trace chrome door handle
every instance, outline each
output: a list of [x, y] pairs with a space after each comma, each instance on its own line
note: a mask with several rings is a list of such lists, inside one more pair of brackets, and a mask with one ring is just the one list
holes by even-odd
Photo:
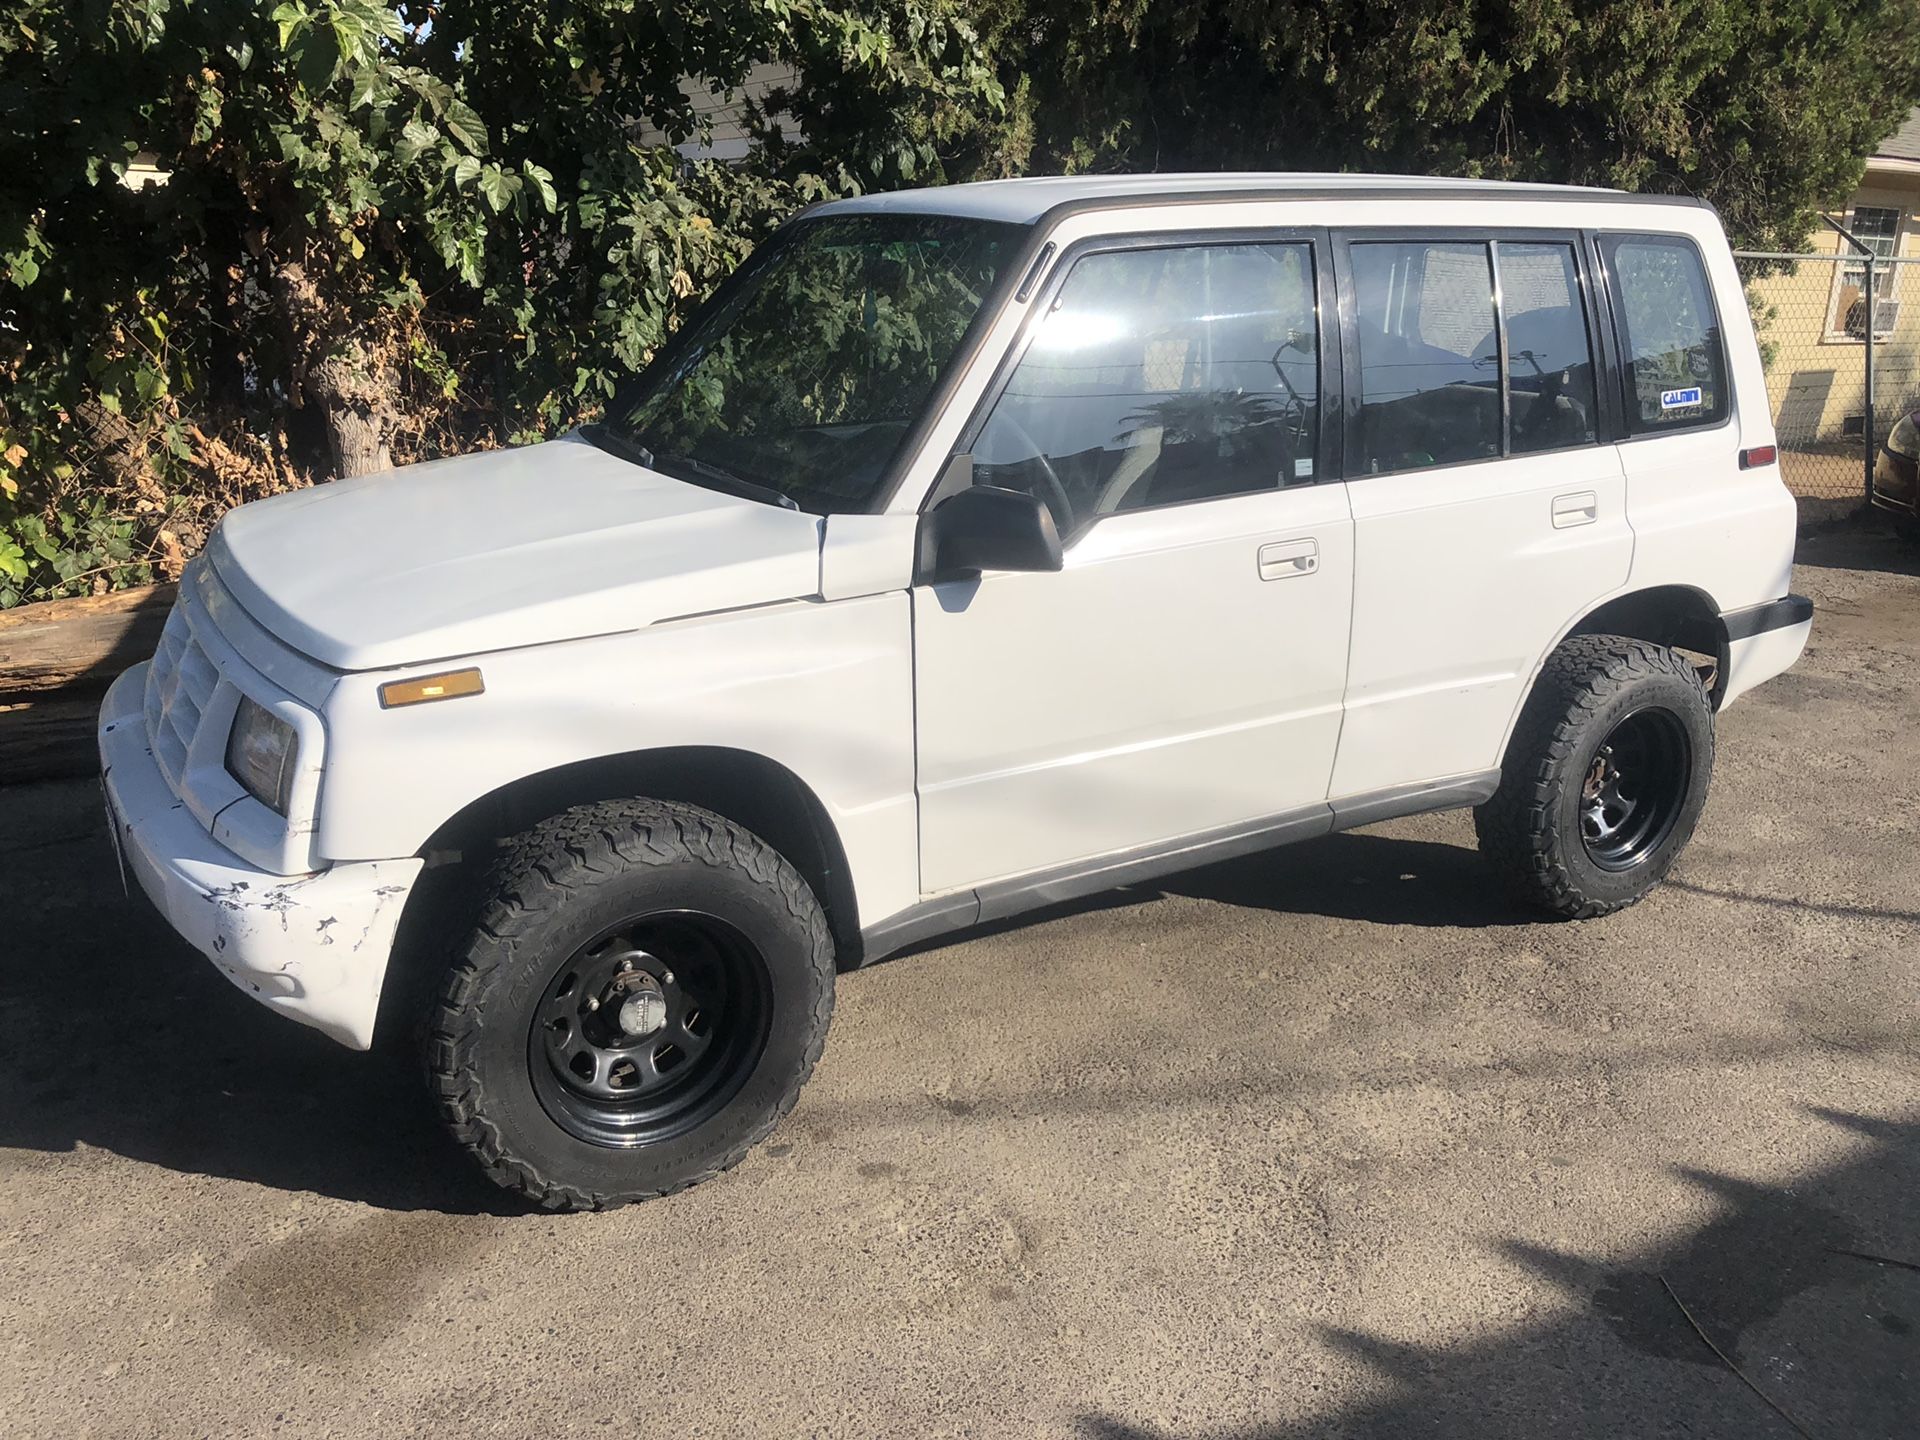
[[1259, 547], [1257, 554], [1259, 576], [1263, 580], [1276, 580], [1314, 573], [1318, 569], [1319, 550], [1316, 538], [1307, 537], [1265, 544]]
[[1598, 513], [1597, 494], [1591, 491], [1561, 495], [1554, 498], [1551, 511], [1552, 523], [1555, 528], [1564, 528], [1596, 522]]

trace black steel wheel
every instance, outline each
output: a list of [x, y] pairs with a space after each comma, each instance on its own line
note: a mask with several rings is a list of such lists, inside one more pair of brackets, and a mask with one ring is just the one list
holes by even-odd
[[496, 1182], [549, 1209], [599, 1209], [680, 1190], [733, 1166], [790, 1110], [824, 1047], [833, 1002], [834, 948], [822, 908], [801, 875], [764, 841], [717, 815], [678, 803], [623, 801], [581, 807], [550, 819], [509, 843], [496, 867], [475, 930], [448, 973], [429, 1017], [426, 1061], [443, 1115], [452, 1133]]
[[642, 1146], [683, 1133], [712, 1115], [736, 1094], [766, 1044], [771, 988], [764, 958], [737, 928], [715, 915], [673, 910], [623, 921], [557, 964], [528, 1030], [529, 1063], [537, 1096], [554, 1121], [581, 1140], [608, 1147]]
[[1707, 796], [1714, 749], [1712, 706], [1695, 667], [1671, 649], [1629, 637], [1592, 635], [1569, 638], [1551, 655], [1522, 711], [1506, 753], [1496, 794], [1474, 812], [1480, 847], [1515, 895], [1525, 903], [1565, 918], [1593, 918], [1635, 903], [1663, 879], [1693, 832]]
[[1588, 857], [1601, 869], [1620, 873], [1646, 861], [1669, 835], [1687, 800], [1692, 772], [1691, 746], [1681, 717], [1666, 709], [1651, 707], [1630, 713], [1603, 738], [1588, 767], [1581, 786], [1580, 829]]

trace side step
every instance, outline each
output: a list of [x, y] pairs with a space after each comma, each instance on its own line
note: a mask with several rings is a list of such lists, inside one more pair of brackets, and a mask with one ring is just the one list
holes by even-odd
[[928, 899], [863, 930], [860, 966], [935, 937], [1079, 898], [1343, 830], [1414, 814], [1475, 806], [1491, 798], [1499, 783], [1500, 771], [1492, 771], [1396, 787], [1307, 806], [1275, 816], [1094, 857]]

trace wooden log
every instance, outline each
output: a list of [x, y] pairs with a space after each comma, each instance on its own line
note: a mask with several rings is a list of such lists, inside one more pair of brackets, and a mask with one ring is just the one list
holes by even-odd
[[65, 691], [97, 696], [125, 669], [152, 655], [178, 587], [168, 584], [81, 598], [37, 603], [0, 611], [0, 702]]
[[0, 705], [0, 785], [35, 780], [83, 776], [98, 773], [99, 765], [95, 728], [100, 703], [98, 696], [71, 696]]

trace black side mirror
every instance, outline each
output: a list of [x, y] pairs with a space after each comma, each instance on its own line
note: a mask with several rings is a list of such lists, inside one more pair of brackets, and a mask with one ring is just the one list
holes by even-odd
[[940, 581], [973, 577], [985, 570], [1030, 571], [1060, 571], [1063, 566], [1063, 548], [1050, 510], [1039, 498], [1021, 491], [987, 486], [972, 486], [937, 503], [920, 521], [918, 578], [924, 581]]

